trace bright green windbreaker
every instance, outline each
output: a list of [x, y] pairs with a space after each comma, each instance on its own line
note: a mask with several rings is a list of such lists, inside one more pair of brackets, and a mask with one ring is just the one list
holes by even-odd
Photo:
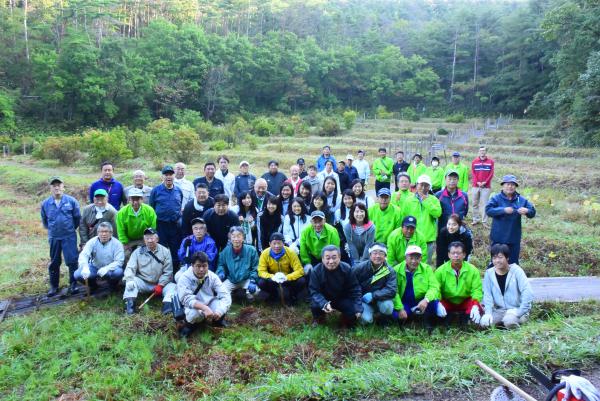
[[380, 208], [379, 204], [374, 204], [368, 210], [368, 216], [375, 226], [375, 241], [386, 243], [389, 236], [393, 230], [401, 226], [401, 220], [402, 222], [400, 211], [397, 207], [391, 204], [383, 211]]
[[130, 203], [118, 211], [116, 217], [117, 234], [120, 242], [125, 245], [129, 243], [130, 241], [142, 239], [144, 230], [150, 227], [156, 229], [157, 217], [154, 209], [150, 206], [142, 203], [136, 216]]
[[391, 203], [399, 208], [401, 211], [406, 200], [415, 194], [408, 189], [405, 190], [399, 190], [395, 192], [392, 193], [392, 198]]
[[454, 304], [460, 304], [468, 298], [481, 302], [483, 293], [481, 276], [479, 270], [473, 265], [468, 262], [464, 261], [457, 277], [454, 270], [451, 265], [451, 261], [448, 261], [435, 270], [435, 276], [439, 284], [440, 288], [441, 299], [446, 300]]
[[[440, 299], [439, 286], [438, 282], [432, 268], [425, 263], [421, 262], [413, 274], [413, 288], [416, 301], [426, 298], [431, 302], [431, 301]], [[406, 289], [407, 280], [406, 277], [406, 263], [405, 261], [393, 267], [395, 268], [397, 280], [397, 292], [393, 301], [395, 310], [399, 310], [403, 309], [402, 298]]]
[[[444, 174], [448, 172], [449, 170], [453, 170], [457, 172], [459, 176], [458, 181], [458, 188], [462, 191], [466, 193], [469, 187], [469, 167], [460, 162], [457, 166], [451, 163], [446, 166]], [[443, 186], [445, 187], [445, 182]]]
[[426, 243], [423, 239], [422, 234], [416, 229], [412, 237], [407, 241], [402, 232], [402, 227], [401, 227], [394, 230], [389, 236], [387, 242], [387, 261], [390, 266], [394, 266], [404, 261], [405, 257], [406, 248], [411, 245], [415, 245], [420, 247], [423, 255], [427, 255], [427, 247]]
[[429, 167], [425, 169], [425, 174], [429, 176], [431, 180], [431, 188], [435, 188], [439, 190], [445, 186], [444, 177], [445, 172], [442, 167], [438, 166], [439, 167]]
[[[380, 182], [390, 182], [393, 175], [393, 168], [394, 162], [392, 158], [385, 156], [387, 157], [381, 158], [381, 157], [376, 159], [373, 164], [373, 170], [375, 175], [375, 179]], [[385, 174], [386, 178], [382, 178]]]
[[411, 185], [416, 185], [416, 184], [418, 177], [424, 174], [427, 168], [422, 161], [417, 165], [416, 169], [414, 163], [411, 163], [407, 171], [409, 175], [411, 183]]
[[317, 237], [315, 230], [310, 224], [302, 230], [300, 241], [300, 258], [303, 265], [310, 264], [311, 262], [311, 256], [319, 260], [321, 259], [321, 252], [324, 247], [328, 245], [333, 245], [340, 246], [340, 238], [337, 229], [325, 222], [320, 237]]
[[421, 201], [420, 196], [416, 193], [412, 198], [407, 199], [401, 212], [402, 220], [407, 216], [414, 216], [417, 221], [417, 228], [421, 233], [425, 242], [431, 242], [436, 241], [437, 235], [437, 218], [441, 216], [442, 210], [441, 205], [437, 197], [429, 194], [425, 200]]

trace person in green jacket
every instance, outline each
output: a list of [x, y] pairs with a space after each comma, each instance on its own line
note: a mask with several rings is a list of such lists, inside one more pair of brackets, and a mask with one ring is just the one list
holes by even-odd
[[395, 206], [390, 204], [391, 192], [389, 188], [383, 188], [378, 191], [378, 204], [372, 205], [368, 210], [369, 219], [375, 224], [375, 242], [387, 243], [387, 239], [393, 230], [401, 226], [401, 221], [400, 210]]
[[230, 293], [237, 289], [244, 289], [246, 294], [246, 298], [250, 301], [254, 300], [254, 296], [260, 291], [257, 284], [258, 280], [258, 274], [257, 270], [259, 262], [259, 257], [255, 247], [244, 243], [245, 237], [245, 230], [240, 226], [232, 226], [229, 231], [229, 243], [219, 254], [216, 274], [223, 283], [224, 288]]
[[466, 193], [468, 192], [469, 184], [469, 167], [460, 162], [461, 156], [459, 152], [453, 152], [451, 162], [446, 167], [446, 173], [451, 170], [455, 171], [459, 174], [458, 183], [458, 188], [462, 191]]
[[404, 204], [407, 199], [413, 196], [413, 192], [411, 192], [410, 187], [411, 182], [410, 177], [407, 172], [400, 172], [397, 177], [398, 187], [394, 193], [392, 197], [392, 204], [396, 206], [401, 210], [402, 210]]
[[309, 274], [315, 264], [320, 263], [322, 249], [328, 245], [334, 245], [339, 248], [340, 244], [339, 234], [336, 228], [325, 222], [325, 215], [322, 211], [316, 210], [311, 213], [311, 225], [304, 228], [300, 237], [300, 259], [304, 269], [305, 275]]
[[388, 239], [387, 246], [387, 261], [390, 266], [394, 266], [404, 261], [406, 249], [410, 246], [415, 245], [422, 249], [422, 253], [426, 252], [427, 246], [420, 232], [416, 230], [417, 219], [412, 216], [408, 216], [403, 219], [401, 227], [392, 231]]
[[425, 174], [426, 166], [422, 161], [422, 157], [420, 153], [415, 153], [413, 157], [412, 162], [410, 166], [407, 171], [410, 177], [411, 184], [415, 184], [419, 176]]
[[468, 262], [464, 261], [465, 255], [465, 246], [462, 242], [456, 241], [449, 244], [448, 255], [450, 260], [438, 267], [435, 272], [435, 276], [440, 286], [441, 304], [443, 308], [443, 312], [454, 312], [462, 314], [466, 318], [470, 318], [476, 325], [480, 322], [482, 309], [480, 304], [483, 296], [481, 275], [478, 269], [473, 265]]
[[443, 187], [444, 181], [444, 175], [445, 173], [444, 168], [441, 167], [439, 158], [434, 156], [432, 159], [430, 167], [427, 167], [424, 174], [428, 175], [431, 180], [431, 188], [432, 192], [436, 193]]
[[116, 216], [116, 223], [118, 239], [124, 245], [125, 264], [129, 259], [132, 252], [139, 246], [144, 245], [143, 234], [147, 228], [151, 228], [156, 229], [157, 223], [157, 217], [154, 209], [150, 206], [143, 203], [144, 194], [142, 190], [137, 188], [133, 188], [128, 191], [129, 204], [119, 210]]
[[440, 202], [438, 198], [430, 194], [431, 182], [430, 177], [424, 174], [417, 179], [417, 192], [405, 202], [401, 213], [402, 217], [413, 216], [417, 219], [417, 228], [421, 233], [425, 242], [427, 243], [427, 264], [432, 265], [433, 261], [433, 250], [434, 252], [438, 232], [437, 227], [437, 218], [441, 216], [442, 210]]
[[377, 194], [381, 188], [386, 188], [390, 189], [391, 181], [393, 174], [393, 169], [394, 163], [393, 159], [387, 156], [387, 152], [385, 148], [379, 148], [378, 152], [380, 157], [374, 161], [373, 166], [373, 171], [375, 175], [375, 190]]
[[439, 301], [440, 297], [439, 289], [439, 285], [432, 268], [428, 265], [422, 262], [422, 251], [420, 247], [415, 245], [411, 245], [406, 249], [405, 256], [405, 260], [401, 263], [394, 266], [394, 270], [396, 274], [397, 288], [397, 293], [393, 300], [394, 306], [394, 311], [393, 316], [397, 319], [399, 323], [403, 323], [417, 315], [425, 315], [425, 326], [431, 331], [434, 316], [438, 315], [446, 315]]

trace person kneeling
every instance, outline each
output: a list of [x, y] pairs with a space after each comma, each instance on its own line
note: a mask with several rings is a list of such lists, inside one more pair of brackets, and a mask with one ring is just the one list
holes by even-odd
[[309, 277], [309, 289], [311, 296], [311, 310], [313, 317], [313, 326], [325, 323], [325, 316], [338, 309], [342, 313], [341, 326], [346, 327], [352, 327], [361, 316], [363, 309], [361, 299], [362, 295], [361, 288], [351, 267], [346, 263], [341, 261], [341, 251], [336, 245], [327, 245], [321, 251], [321, 262], [313, 268]]
[[250, 301], [254, 300], [254, 295], [260, 290], [256, 283], [257, 279], [258, 253], [254, 247], [244, 243], [245, 235], [242, 226], [233, 226], [229, 231], [229, 237], [230, 243], [219, 253], [218, 262], [217, 275], [223, 283], [228, 292], [238, 289], [244, 289], [246, 293], [246, 298]]
[[373, 323], [375, 313], [379, 312], [381, 316], [381, 323], [387, 323], [391, 320], [394, 309], [393, 300], [396, 294], [396, 275], [392, 268], [390, 268], [386, 261], [387, 253], [387, 248], [385, 244], [381, 243], [374, 243], [369, 249], [369, 260], [360, 263], [354, 267], [354, 272], [362, 290], [362, 301], [363, 311], [361, 317], [361, 322], [367, 324]]
[[162, 313], [167, 314], [172, 312], [172, 296], [176, 288], [175, 284], [172, 282], [173, 274], [173, 268], [170, 250], [158, 243], [159, 239], [156, 229], [148, 228], [144, 232], [143, 238], [145, 245], [139, 247], [133, 252], [125, 270], [124, 278], [125, 284], [125, 291], [123, 297], [125, 301], [126, 313], [131, 315], [135, 313], [135, 301], [139, 292], [146, 293], [152, 293], [156, 296], [163, 298], [163, 304]]
[[188, 269], [180, 275], [177, 285], [177, 297], [183, 306], [185, 315], [185, 323], [178, 333], [183, 337], [187, 337], [194, 329], [196, 324], [206, 321], [211, 322], [214, 326], [225, 327], [226, 325], [224, 318], [232, 303], [230, 293], [215, 273], [209, 270], [209, 259], [206, 253], [202, 252], [197, 252], [192, 255], [190, 259], [191, 268]]
[[510, 248], [505, 244], [494, 244], [491, 248], [493, 267], [488, 269], [484, 275], [483, 286], [484, 293], [483, 300], [485, 313], [482, 317], [480, 323], [481, 327], [488, 327], [492, 325], [502, 325], [508, 329], [516, 328], [527, 321], [532, 306], [533, 296], [532, 290], [525, 272], [518, 264], [513, 263], [509, 264]]
[[111, 290], [115, 290], [123, 277], [124, 247], [118, 239], [112, 236], [113, 232], [113, 228], [111, 224], [107, 222], [102, 222], [98, 225], [97, 232], [97, 236], [90, 239], [85, 245], [79, 256], [78, 261], [79, 267], [74, 274], [75, 279], [82, 282], [88, 281], [90, 291], [93, 292], [97, 287], [97, 278], [106, 279], [109, 283]]
[[438, 309], [443, 318], [447, 315], [445, 310], [440, 310], [439, 295], [439, 285], [431, 267], [422, 261], [422, 250], [421, 246], [411, 245], [406, 248], [404, 261], [394, 267], [396, 273], [397, 283], [397, 293], [394, 299], [394, 315], [399, 321], [399, 323], [403, 323], [411, 319], [417, 315], [424, 315], [425, 319], [425, 324], [428, 330], [432, 329], [432, 320], [438, 314]]
[[443, 318], [446, 313], [458, 313], [462, 315], [464, 321], [470, 318], [473, 323], [479, 324], [481, 318], [482, 282], [479, 270], [473, 265], [468, 262], [464, 261], [466, 255], [465, 246], [462, 242], [457, 241], [450, 243], [448, 249], [448, 255], [450, 260], [438, 267], [435, 272], [435, 276], [440, 286], [441, 304], [438, 315]]
[[270, 247], [266, 249], [261, 253], [258, 266], [258, 284], [259, 288], [267, 293], [271, 299], [276, 299], [279, 289], [283, 292], [283, 296], [286, 304], [292, 304], [296, 302], [298, 293], [305, 287], [304, 270], [297, 254], [290, 248], [284, 246], [284, 235], [276, 232], [271, 235], [270, 240]]

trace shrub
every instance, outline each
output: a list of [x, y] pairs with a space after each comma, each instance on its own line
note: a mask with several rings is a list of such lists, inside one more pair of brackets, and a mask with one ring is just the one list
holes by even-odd
[[376, 108], [376, 118], [381, 119], [389, 119], [393, 118], [393, 113], [387, 111], [387, 110], [386, 106], [381, 105]]
[[405, 107], [401, 109], [401, 118], [404, 119], [412, 121], [418, 121], [420, 120], [420, 116], [418, 114], [413, 108], [409, 107]]
[[343, 115], [344, 125], [347, 130], [351, 130], [354, 125], [357, 117], [357, 113], [352, 110], [348, 110], [343, 113]]
[[48, 159], [56, 159], [65, 165], [70, 165], [81, 158], [81, 154], [79, 150], [82, 145], [82, 137], [77, 135], [73, 136], [51, 136], [46, 139], [43, 145], [41, 153], [42, 157]]
[[136, 158], [141, 156], [144, 153], [143, 144], [145, 132], [139, 129], [134, 130], [136, 131], [126, 130], [126, 140], [127, 146], [132, 153], [132, 157]]
[[248, 133], [245, 137], [245, 141], [249, 148], [249, 149], [254, 150], [256, 150], [258, 146], [259, 140], [259, 139], [257, 136], [249, 134]]
[[223, 140], [219, 140], [212, 142], [209, 146], [209, 150], [218, 151], [222, 151], [228, 148], [228, 143]]
[[254, 119], [251, 124], [252, 126], [252, 133], [259, 136], [265, 137], [274, 135], [278, 128], [266, 117], [261, 116]]
[[166, 156], [165, 151], [169, 149], [174, 136], [173, 126], [169, 119], [158, 119], [147, 125], [146, 130], [146, 134], [143, 138], [142, 145], [145, 155], [152, 159], [155, 165], [161, 160], [164, 160]]
[[175, 131], [170, 147], [171, 153], [175, 160], [185, 163], [190, 163], [194, 154], [200, 151], [200, 144], [196, 132], [188, 126], [182, 126]]
[[219, 131], [217, 127], [213, 126], [212, 122], [208, 121], [198, 121], [194, 127], [196, 133], [198, 137], [201, 141], [210, 141], [218, 137]]
[[444, 128], [441, 127], [437, 129], [437, 133], [438, 135], [442, 135], [444, 136], [449, 135], [449, 131]]
[[449, 123], [463, 123], [466, 121], [465, 116], [461, 113], [456, 113], [446, 117], [445, 121]]
[[179, 110], [175, 111], [174, 116], [174, 120], [180, 127], [185, 125], [189, 127], [195, 127], [198, 123], [203, 122], [202, 116], [201, 116], [200, 112], [193, 110], [187, 109]]
[[320, 126], [321, 126], [320, 135], [323, 136], [336, 136], [341, 134], [342, 130], [341, 124], [339, 120], [333, 117], [327, 117], [322, 119]]
[[88, 151], [88, 160], [93, 164], [100, 164], [102, 161], [109, 160], [114, 163], [131, 158], [133, 155], [132, 151], [127, 147], [126, 134], [126, 129], [122, 127], [116, 127], [109, 131], [90, 130], [84, 133], [83, 140], [84, 149]]

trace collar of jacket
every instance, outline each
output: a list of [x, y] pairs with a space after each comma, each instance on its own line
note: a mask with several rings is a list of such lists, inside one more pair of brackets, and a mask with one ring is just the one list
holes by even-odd
[[[390, 271], [388, 267], [387, 262], [385, 262], [376, 270], [375, 270], [371, 280], [371, 283], [375, 283], [377, 281], [385, 277], [389, 274], [390, 274]], [[371, 269], [373, 269], [373, 265], [370, 261]]]

